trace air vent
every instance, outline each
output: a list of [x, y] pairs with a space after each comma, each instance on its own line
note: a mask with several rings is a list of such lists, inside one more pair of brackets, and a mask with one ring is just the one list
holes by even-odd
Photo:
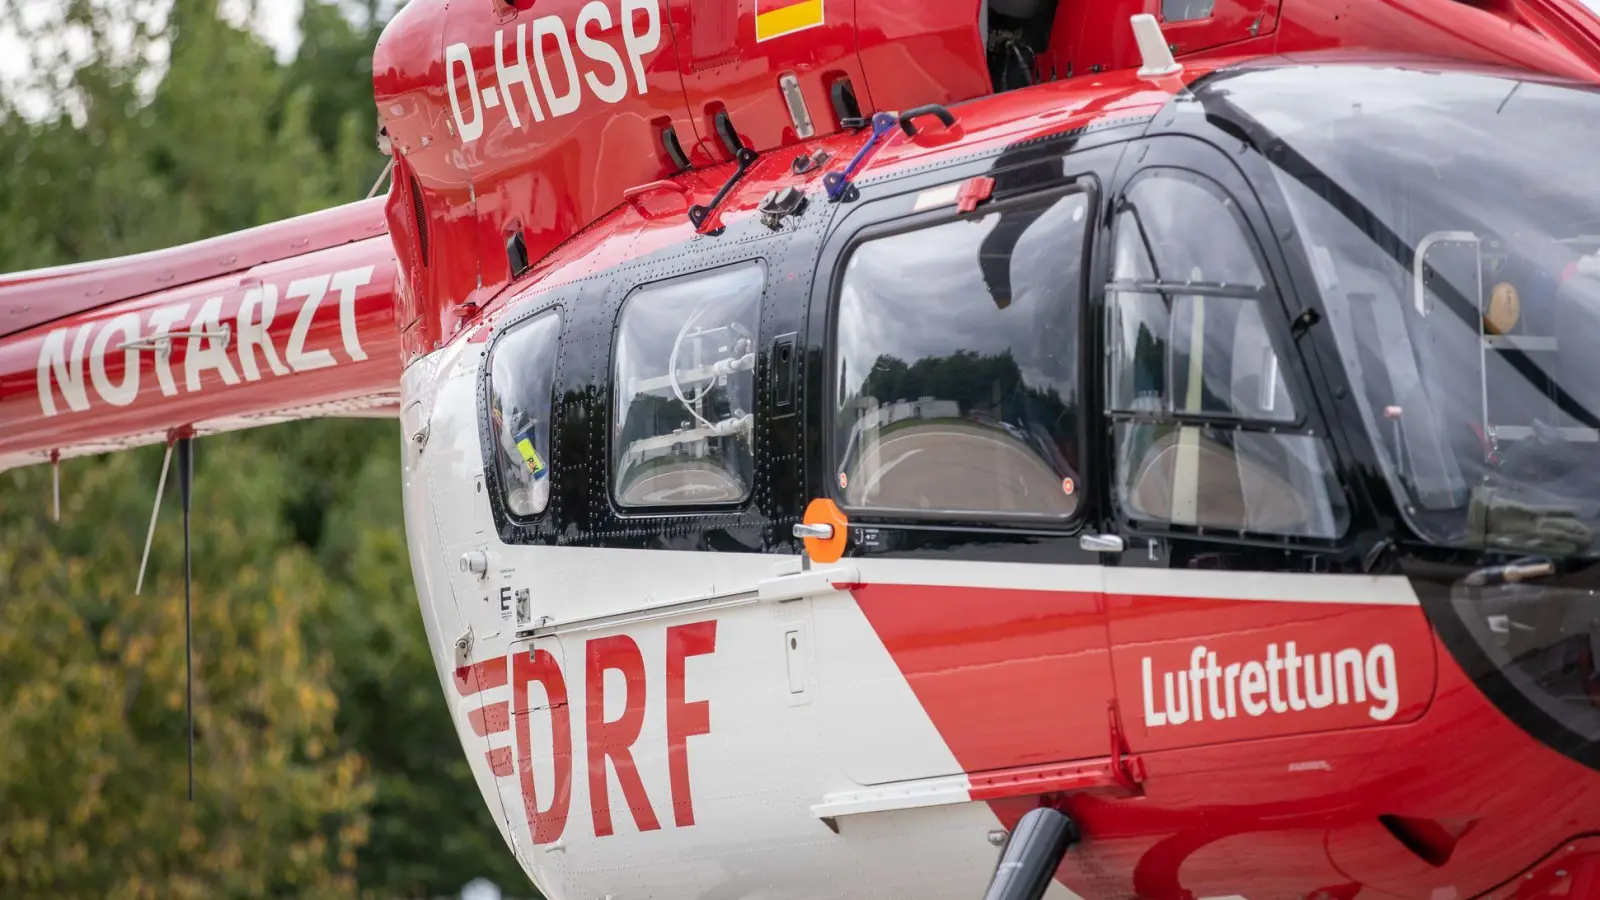
[[510, 273], [513, 279], [519, 278], [527, 272], [530, 267], [530, 262], [522, 228], [518, 228], [507, 240], [506, 248]]
[[862, 126], [862, 114], [850, 78], [842, 77], [832, 83], [830, 90], [833, 111], [840, 128], [847, 129]]
[[1461, 838], [1475, 826], [1477, 820], [1436, 820], [1387, 814], [1379, 816], [1379, 821], [1406, 849], [1435, 868], [1444, 866], [1450, 859]]
[[418, 236], [421, 264], [424, 268], [428, 268], [430, 263], [430, 238], [427, 214], [420, 185], [416, 177], [412, 175], [409, 179], [409, 184], [412, 201], [415, 223]]

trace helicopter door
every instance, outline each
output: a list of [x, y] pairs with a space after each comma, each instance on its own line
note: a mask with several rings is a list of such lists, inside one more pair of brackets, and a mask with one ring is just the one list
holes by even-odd
[[806, 0], [669, 0], [669, 12], [690, 111], [702, 143], [694, 163], [731, 160], [734, 152], [727, 148], [735, 131], [742, 144], [761, 152], [840, 130], [834, 102], [835, 87], [852, 98], [851, 116], [870, 109], [858, 54], [853, 4]]
[[1433, 638], [1404, 579], [1363, 576], [1346, 550], [1353, 508], [1309, 387], [1272, 269], [1253, 235], [1264, 233], [1252, 193], [1232, 165], [1191, 139], [1152, 139], [1144, 165], [1115, 196], [1105, 301], [1106, 375], [1116, 512], [1127, 548], [1106, 569], [1112, 655], [1130, 749], [1134, 752], [1393, 724], [1420, 716], [1432, 691]]
[[820, 688], [834, 757], [852, 782], [866, 786], [971, 773], [1005, 779], [1028, 766], [1105, 757], [1111, 752], [1106, 706], [1113, 696], [1098, 557], [1079, 548], [1079, 535], [1093, 505], [1084, 455], [1085, 417], [1080, 368], [1083, 263], [1096, 208], [1095, 177], [1065, 178], [1060, 156], [1015, 170], [989, 169], [997, 190], [974, 214], [959, 214], [954, 202], [962, 180], [928, 181], [928, 189], [866, 203], [852, 214], [824, 253], [819, 271], [837, 273], [813, 303], [813, 335], [828, 344], [828, 386], [813, 421], [826, 423], [824, 491], [849, 516], [852, 545], [844, 563], [858, 569], [860, 585], [813, 601]]

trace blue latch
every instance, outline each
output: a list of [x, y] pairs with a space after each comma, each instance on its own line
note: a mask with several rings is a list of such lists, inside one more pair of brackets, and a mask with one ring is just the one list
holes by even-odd
[[824, 184], [830, 202], [836, 202], [842, 198], [851, 185], [851, 179], [881, 143], [883, 139], [899, 122], [898, 118], [890, 113], [880, 112], [871, 117], [872, 133], [870, 138], [852, 159], [842, 172], [827, 173], [824, 178]]

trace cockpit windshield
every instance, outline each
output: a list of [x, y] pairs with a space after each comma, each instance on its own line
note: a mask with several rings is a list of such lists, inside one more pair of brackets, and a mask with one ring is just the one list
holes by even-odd
[[1596, 155], [1600, 94], [1588, 87], [1483, 74], [1332, 65], [1249, 71], [1219, 76], [1202, 91], [1202, 101], [1271, 139], [1264, 148], [1297, 227], [1297, 242], [1309, 261], [1367, 428], [1408, 517], [1427, 539], [1450, 545], [1567, 555], [1593, 555], [1600, 532], [1600, 156]]

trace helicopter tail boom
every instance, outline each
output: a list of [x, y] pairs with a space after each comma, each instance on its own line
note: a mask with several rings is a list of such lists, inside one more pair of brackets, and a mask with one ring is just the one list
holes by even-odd
[[351, 205], [178, 248], [90, 264], [9, 275], [0, 281], [0, 336], [0, 470], [167, 441], [178, 436], [225, 432], [294, 419], [340, 416], [396, 416], [401, 362], [395, 312], [400, 286], [380, 199]]

